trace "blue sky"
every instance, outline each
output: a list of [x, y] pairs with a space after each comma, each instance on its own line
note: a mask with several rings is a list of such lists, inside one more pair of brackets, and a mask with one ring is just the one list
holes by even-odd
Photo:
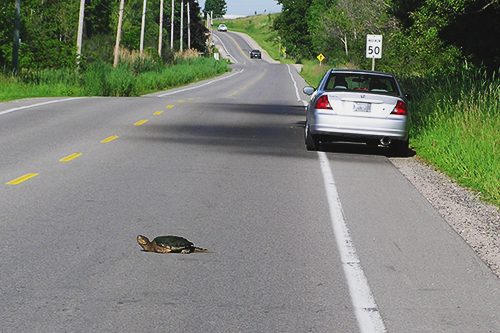
[[[267, 13], [276, 13], [281, 11], [281, 5], [278, 5], [277, 1], [273, 0], [226, 0], [227, 8], [227, 15], [240, 15], [247, 16], [254, 15], [256, 11], [258, 14], [263, 14], [265, 9]], [[204, 9], [205, 4], [205, 0], [199, 0], [200, 8]]]

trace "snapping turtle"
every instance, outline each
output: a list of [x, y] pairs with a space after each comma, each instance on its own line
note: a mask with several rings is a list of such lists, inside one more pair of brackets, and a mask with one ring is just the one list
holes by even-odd
[[167, 253], [172, 252], [177, 253], [179, 252], [183, 254], [196, 253], [205, 253], [209, 252], [208, 250], [194, 246], [194, 244], [188, 240], [182, 237], [169, 235], [170, 236], [159, 236], [155, 238], [151, 242], [147, 237], [140, 235], [137, 236], [137, 241], [144, 250], [148, 252]]

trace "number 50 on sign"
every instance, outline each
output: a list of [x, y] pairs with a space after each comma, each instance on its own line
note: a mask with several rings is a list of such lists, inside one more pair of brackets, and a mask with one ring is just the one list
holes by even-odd
[[366, 58], [376, 58], [378, 59], [382, 57], [382, 35], [367, 35], [366, 52]]

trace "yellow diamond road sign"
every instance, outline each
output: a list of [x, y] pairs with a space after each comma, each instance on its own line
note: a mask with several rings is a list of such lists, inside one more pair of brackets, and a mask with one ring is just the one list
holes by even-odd
[[317, 58], [321, 63], [325, 58], [325, 56], [323, 54], [319, 54], [317, 57]]

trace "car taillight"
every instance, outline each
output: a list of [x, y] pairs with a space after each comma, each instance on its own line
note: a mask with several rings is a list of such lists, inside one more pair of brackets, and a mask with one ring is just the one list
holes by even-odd
[[317, 101], [315, 107], [315, 109], [328, 109], [332, 110], [332, 108], [330, 105], [327, 95], [322, 95]]
[[391, 114], [398, 115], [407, 115], [407, 108], [404, 102], [400, 101], [397, 101], [397, 103], [395, 107], [391, 113]]

